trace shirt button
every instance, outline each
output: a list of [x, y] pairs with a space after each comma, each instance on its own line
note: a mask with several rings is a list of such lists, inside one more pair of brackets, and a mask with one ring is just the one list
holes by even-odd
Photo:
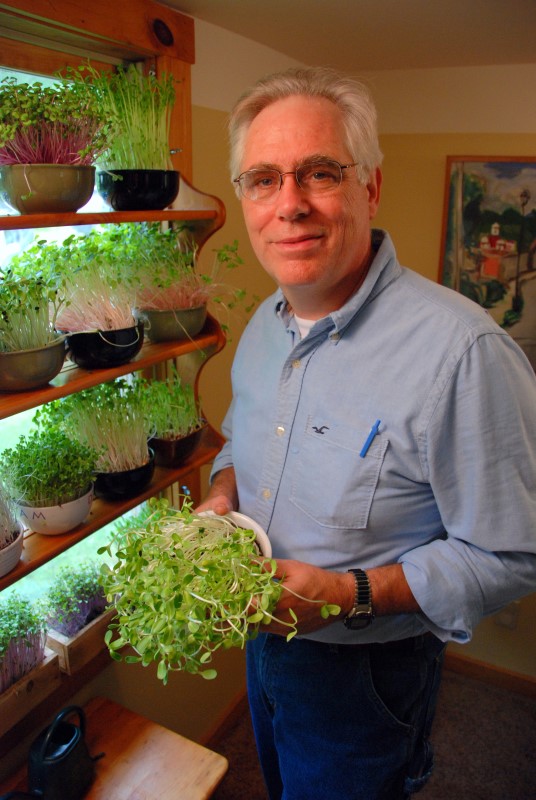
[[301, 367], [301, 360], [299, 359], [295, 359], [292, 363], [292, 367], [296, 369]]
[[285, 433], [285, 428], [282, 426], [278, 426], [276, 429], [276, 435], [279, 437], [283, 436]]
[[262, 493], [263, 498], [267, 500], [268, 499], [270, 499], [271, 495], [271, 490], [267, 489], [264, 489]]
[[336, 332], [331, 334], [330, 334], [329, 338], [333, 341], [338, 341], [340, 338], [340, 334]]

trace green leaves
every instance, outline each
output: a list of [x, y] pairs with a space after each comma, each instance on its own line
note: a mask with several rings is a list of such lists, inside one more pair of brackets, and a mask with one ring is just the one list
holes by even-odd
[[107, 597], [115, 606], [117, 613], [107, 637], [108, 646], [115, 654], [126, 642], [134, 648], [144, 664], [158, 662], [158, 678], [166, 684], [170, 671], [182, 670], [211, 679], [216, 676], [216, 670], [207, 667], [218, 648], [243, 647], [246, 641], [257, 633], [260, 624], [269, 623], [282, 590], [281, 584], [273, 579], [276, 563], [259, 557], [253, 531], [238, 529], [224, 517], [199, 517], [193, 512], [189, 501], [185, 501], [182, 510], [171, 509], [165, 500], [151, 500], [141, 514], [117, 525], [114, 540], [117, 561], [113, 567], [103, 567], [102, 580]]
[[25, 674], [44, 658], [47, 625], [44, 616], [38, 606], [14, 592], [6, 599], [0, 599], [0, 694]]
[[123, 378], [90, 388], [40, 407], [33, 418], [43, 429], [50, 425], [61, 429], [71, 438], [96, 451], [98, 455], [96, 470], [102, 472], [127, 470], [143, 465], [148, 459], [147, 437], [150, 433], [139, 398], [131, 385]]
[[116, 133], [99, 162], [103, 169], [172, 169], [169, 153], [169, 135], [172, 109], [175, 101], [175, 82], [172, 75], [164, 75], [158, 78], [152, 74], [143, 75], [133, 63], [126, 68], [119, 67], [115, 72], [99, 72], [90, 67], [86, 68], [101, 108], [113, 125]]
[[19, 528], [15, 506], [9, 491], [5, 484], [5, 479], [0, 471], [0, 550], [12, 543]]
[[113, 121], [101, 104], [96, 90], [83, 76], [84, 67], [77, 70], [69, 69], [66, 77], [59, 77], [52, 86], [44, 86], [41, 82], [19, 83], [12, 75], [0, 81], [0, 164], [27, 163], [45, 163], [91, 165], [114, 138]]
[[71, 636], [86, 625], [89, 621], [103, 612], [106, 606], [106, 601], [100, 581], [100, 566], [97, 562], [86, 560], [76, 565], [66, 565], [59, 568], [43, 599], [43, 604], [49, 625], [67, 636]]
[[203, 420], [198, 409], [193, 386], [182, 382], [175, 365], [170, 370], [169, 380], [163, 381], [154, 380], [149, 382], [139, 376], [133, 385], [145, 416], [147, 427], [151, 436], [167, 439], [174, 439], [183, 437], [195, 431], [203, 424]]
[[[14, 258], [8, 268], [0, 269], [0, 352], [12, 352], [45, 346], [58, 337], [54, 329], [55, 317], [64, 300], [61, 289], [62, 279], [52, 270], [36, 270], [32, 268], [31, 272], [25, 272], [22, 258]], [[31, 252], [27, 258], [31, 260]]]
[[7, 490], [12, 498], [17, 502], [37, 507], [60, 505], [80, 497], [90, 486], [93, 480], [97, 459], [97, 451], [72, 439], [56, 427], [48, 427], [20, 436], [15, 446], [4, 451], [0, 457], [0, 468]]

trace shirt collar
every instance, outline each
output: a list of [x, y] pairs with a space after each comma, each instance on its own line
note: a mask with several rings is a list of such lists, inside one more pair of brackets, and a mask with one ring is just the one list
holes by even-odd
[[[327, 330], [334, 332], [341, 332], [360, 310], [378, 295], [383, 289], [400, 275], [401, 268], [397, 260], [393, 243], [388, 233], [379, 229], [372, 229], [371, 234], [372, 247], [375, 254], [366, 277], [358, 290], [347, 301], [342, 307], [316, 322], [312, 332], [319, 332]], [[292, 316], [282, 290], [278, 289], [274, 295], [274, 312], [288, 329]]]

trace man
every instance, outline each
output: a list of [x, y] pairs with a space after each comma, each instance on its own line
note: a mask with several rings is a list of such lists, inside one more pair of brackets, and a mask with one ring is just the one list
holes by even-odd
[[[510, 337], [475, 303], [400, 266], [388, 233], [369, 228], [379, 205], [381, 178], [375, 109], [363, 87], [326, 69], [304, 69], [274, 76], [262, 81], [239, 101], [230, 118], [232, 172], [255, 254], [279, 288], [257, 311], [240, 341], [232, 371], [233, 401], [223, 426], [227, 442], [215, 462], [211, 489], [202, 507], [221, 513], [238, 508], [261, 523], [270, 537], [284, 591], [276, 613], [283, 621], [296, 612], [299, 635], [287, 643], [285, 626], [274, 622], [247, 647], [248, 689], [257, 746], [271, 800], [400, 800], [419, 790], [430, 774], [432, 758], [428, 737], [434, 711], [445, 642], [469, 640], [479, 619], [536, 588], [536, 458], [533, 445], [536, 433], [535, 377], [526, 358]], [[341, 615], [324, 620], [319, 613], [320, 600], [340, 605]]]

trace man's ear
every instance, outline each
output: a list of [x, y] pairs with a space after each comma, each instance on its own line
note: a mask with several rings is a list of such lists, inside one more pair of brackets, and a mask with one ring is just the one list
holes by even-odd
[[366, 186], [368, 194], [369, 212], [369, 219], [372, 220], [376, 215], [379, 205], [381, 192], [382, 178], [382, 173], [379, 167], [371, 174], [370, 180]]

